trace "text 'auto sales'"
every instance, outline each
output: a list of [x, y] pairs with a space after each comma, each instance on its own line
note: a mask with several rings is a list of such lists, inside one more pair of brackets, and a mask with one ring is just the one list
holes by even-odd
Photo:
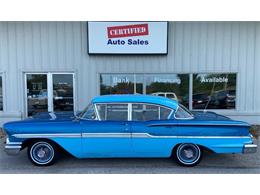
[[127, 39], [119, 39], [122, 38], [138, 36], [145, 36], [149, 35], [148, 24], [136, 24], [134, 25], [129, 25], [119, 26], [107, 27], [107, 32], [108, 38], [107, 45], [149, 45], [149, 41], [147, 40], [138, 39], [130, 38], [126, 40]]

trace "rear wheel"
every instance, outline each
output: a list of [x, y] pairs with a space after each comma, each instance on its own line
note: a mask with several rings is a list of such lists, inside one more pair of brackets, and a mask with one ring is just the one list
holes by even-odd
[[182, 143], [184, 144], [180, 144], [176, 149], [174, 154], [176, 162], [180, 165], [183, 166], [191, 167], [197, 165], [200, 161], [202, 157], [202, 151], [199, 146], [195, 145], [197, 144], [186, 143]]
[[32, 163], [38, 166], [47, 166], [51, 165], [55, 162], [56, 158], [56, 146], [52, 143], [48, 141], [44, 141], [40, 140], [42, 141], [37, 141], [32, 143], [28, 148], [28, 156]]

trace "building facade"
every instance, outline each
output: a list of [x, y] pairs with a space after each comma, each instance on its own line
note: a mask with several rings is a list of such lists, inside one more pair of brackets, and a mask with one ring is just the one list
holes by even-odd
[[90, 55], [88, 49], [88, 22], [0, 22], [0, 125], [7, 121], [25, 118], [44, 111], [75, 111], [82, 110], [94, 96], [108, 94], [148, 94], [164, 96], [177, 100], [192, 110], [207, 110], [223, 114], [234, 119], [243, 120], [253, 124], [260, 124], [260, 22], [168, 22], [167, 49], [167, 54], [160, 55], [156, 54], [134, 54], [128, 55], [106, 54]]

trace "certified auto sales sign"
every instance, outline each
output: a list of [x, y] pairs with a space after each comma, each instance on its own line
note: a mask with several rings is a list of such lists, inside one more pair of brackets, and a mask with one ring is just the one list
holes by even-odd
[[167, 54], [167, 22], [88, 22], [88, 50], [89, 54]]

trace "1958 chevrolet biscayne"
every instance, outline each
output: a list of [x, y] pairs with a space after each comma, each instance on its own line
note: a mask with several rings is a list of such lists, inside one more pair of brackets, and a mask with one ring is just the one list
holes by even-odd
[[256, 153], [257, 145], [253, 144], [253, 138], [249, 131], [250, 125], [244, 122], [236, 121], [230, 119], [224, 116], [216, 114], [212, 112], [191, 112], [174, 100], [156, 96], [134, 95], [107, 95], [94, 98], [87, 108], [75, 116], [63, 113], [48, 113], [36, 115], [35, 117], [21, 121], [11, 122], [4, 124], [4, 130], [7, 134], [5, 149], [8, 154], [16, 154], [24, 148], [28, 148], [28, 157], [35, 165], [44, 166], [53, 164], [55, 162], [59, 149], [63, 149], [78, 158], [140, 158], [158, 157], [163, 158], [172, 157], [176, 160], [178, 164], [185, 166], [194, 166], [200, 162], [204, 150], [208, 150], [216, 153]]

